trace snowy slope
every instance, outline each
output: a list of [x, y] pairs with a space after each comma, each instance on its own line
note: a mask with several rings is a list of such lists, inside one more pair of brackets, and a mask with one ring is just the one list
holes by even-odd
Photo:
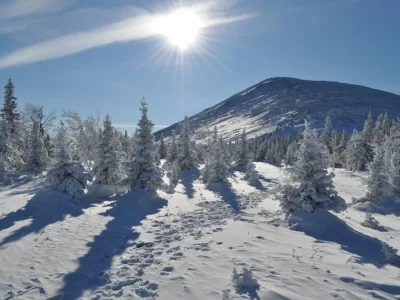
[[[15, 185], [0, 189], [0, 299], [225, 299], [400, 299], [399, 268], [384, 263], [380, 240], [400, 249], [400, 202], [378, 203], [373, 206], [359, 205], [337, 215], [323, 212], [312, 214], [294, 214], [290, 224], [279, 219], [278, 204], [273, 198], [273, 189], [283, 178], [283, 170], [264, 163], [255, 163], [262, 179], [252, 187], [243, 180], [243, 173], [235, 170], [230, 179], [232, 188], [220, 187], [210, 192], [198, 179], [199, 173], [186, 173], [174, 194], [129, 193], [124, 195], [99, 198], [99, 193], [92, 193], [78, 206], [57, 192], [42, 188], [41, 178], [30, 181], [21, 177]], [[365, 192], [364, 175], [337, 169], [334, 182], [340, 196], [350, 203], [352, 197], [361, 197]], [[230, 278], [234, 266], [240, 268], [245, 265], [252, 270], [260, 286], [240, 294], [234, 291]], [[383, 227], [380, 231], [361, 226], [365, 211], [370, 211]]]
[[[263, 81], [247, 89], [236, 94], [222, 102], [199, 113], [189, 118], [190, 124], [195, 133], [195, 138], [200, 141], [207, 136], [207, 132], [216, 125], [226, 138], [231, 138], [245, 128], [249, 134], [249, 138], [276, 131], [283, 133], [292, 132], [304, 123], [304, 119], [311, 121], [314, 127], [319, 128], [323, 127], [325, 118], [328, 113], [331, 117], [335, 128], [349, 131], [361, 127], [370, 109], [374, 116], [387, 112], [391, 118], [397, 118], [400, 114], [400, 96], [386, 92], [361, 86], [335, 82], [302, 80], [293, 78], [272, 78]], [[175, 130], [179, 132], [181, 123], [177, 123], [156, 133], [163, 133], [166, 138]]]

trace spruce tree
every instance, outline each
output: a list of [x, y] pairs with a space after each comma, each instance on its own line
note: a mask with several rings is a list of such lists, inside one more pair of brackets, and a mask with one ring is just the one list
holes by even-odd
[[161, 135], [158, 149], [159, 158], [162, 159], [166, 159], [167, 157], [167, 151], [166, 146], [164, 141], [164, 137], [162, 133]]
[[346, 169], [352, 171], [362, 171], [366, 170], [369, 159], [368, 147], [367, 147], [365, 139], [362, 134], [360, 134], [355, 128], [351, 138], [347, 144], [347, 148], [344, 152], [346, 165]]
[[331, 119], [329, 115], [328, 115], [325, 120], [325, 129], [322, 135], [322, 138], [324, 143], [328, 150], [328, 154], [332, 154], [332, 147], [333, 129]]
[[[205, 166], [202, 171], [202, 177], [204, 182], [208, 187], [216, 183], [221, 183], [229, 185], [228, 176], [229, 178], [229, 168], [224, 157], [223, 148], [223, 140], [221, 135], [217, 140], [217, 141], [213, 146], [206, 161]], [[213, 134], [216, 134], [215, 130]]]
[[178, 147], [177, 164], [181, 170], [185, 170], [198, 169], [199, 163], [195, 152], [192, 147], [189, 135], [189, 126], [188, 119], [186, 116], [182, 124], [181, 133], [178, 140]]
[[237, 153], [235, 158], [235, 162], [237, 166], [246, 166], [249, 159], [249, 152], [247, 140], [247, 137], [245, 129], [244, 129], [240, 137], [239, 142], [237, 148]]
[[178, 153], [176, 138], [176, 133], [174, 129], [173, 131], [170, 144], [169, 147], [167, 157], [167, 163], [172, 163], [177, 159]]
[[125, 130], [122, 139], [121, 143], [122, 145], [122, 152], [123, 150], [125, 160], [130, 159], [132, 155], [132, 143], [131, 139], [128, 134], [127, 130]]
[[305, 129], [303, 133], [303, 137], [299, 142], [299, 148], [296, 154], [297, 161], [295, 162], [293, 167], [290, 171], [290, 183], [283, 185], [277, 197], [280, 201], [280, 205], [283, 211], [287, 214], [298, 210], [311, 212], [318, 208], [338, 211], [345, 208], [345, 203], [343, 199], [337, 197], [337, 193], [333, 185], [332, 179], [334, 175], [333, 173], [328, 174], [325, 168], [327, 156], [324, 145], [320, 141], [315, 130], [310, 130], [307, 122], [305, 122]]
[[373, 142], [374, 124], [374, 122], [371, 111], [369, 111], [368, 117], [365, 122], [364, 125], [363, 130], [362, 132], [368, 144], [372, 144]]
[[5, 89], [4, 94], [4, 104], [2, 109], [0, 115], [3, 119], [5, 124], [3, 130], [7, 130], [7, 133], [12, 136], [17, 133], [17, 121], [20, 120], [20, 115], [17, 111], [17, 105], [16, 101], [17, 99], [14, 94], [14, 85], [11, 78], [8, 78], [8, 82], [4, 88]]
[[6, 163], [1, 153], [0, 154], [0, 183], [5, 183], [7, 180], [7, 176], [6, 178], [7, 172], [6, 167]]
[[42, 137], [40, 133], [39, 124], [35, 122], [32, 129], [30, 136], [30, 142], [28, 151], [28, 155], [26, 165], [26, 170], [32, 174], [37, 175], [44, 171], [46, 167], [48, 159], [47, 152], [44, 146], [44, 141], [43, 143]]
[[140, 110], [142, 114], [141, 120], [139, 121], [135, 137], [135, 150], [131, 162], [129, 163], [130, 171], [127, 180], [131, 190], [135, 189], [154, 190], [163, 187], [162, 170], [157, 165], [155, 158], [157, 148], [154, 136], [152, 132], [155, 125], [149, 120], [147, 115], [148, 111], [146, 100], [145, 102], [144, 98], [141, 102], [141, 106]]
[[371, 200], [375, 200], [387, 195], [390, 193], [389, 180], [385, 168], [383, 159], [384, 157], [384, 146], [379, 146], [375, 148], [375, 153], [373, 161], [368, 165], [369, 175], [367, 182], [368, 187], [368, 191], [366, 199]]
[[392, 155], [391, 157], [389, 173], [389, 181], [391, 188], [391, 190], [392, 194], [396, 195], [400, 195], [400, 153], [399, 151], [395, 151]]
[[246, 167], [245, 177], [244, 178], [250, 183], [255, 181], [259, 179], [259, 175], [256, 170], [254, 164], [250, 159]]
[[117, 133], [115, 133], [110, 117], [107, 113], [103, 124], [103, 128], [101, 136], [101, 140], [99, 144], [97, 158], [97, 164], [94, 169], [95, 179], [97, 183], [102, 184], [115, 184], [120, 181], [123, 177], [123, 172], [121, 166], [121, 158], [120, 151], [118, 147], [119, 138]]

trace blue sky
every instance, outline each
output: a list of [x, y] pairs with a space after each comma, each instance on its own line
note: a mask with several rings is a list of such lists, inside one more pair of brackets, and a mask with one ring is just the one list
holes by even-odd
[[[114, 123], [123, 127], [133, 126], [139, 119], [139, 101], [144, 95], [149, 103], [150, 117], [157, 126], [169, 125], [221, 101], [245, 88], [269, 77], [284, 76], [318, 80], [331, 80], [364, 85], [400, 94], [400, 0], [211, 0], [207, 1], [107, 0], [0, 0], [0, 81], [5, 84], [9, 76], [13, 77], [20, 106], [28, 102], [43, 103], [48, 110], [55, 110], [59, 116], [63, 110], [72, 109], [79, 111], [83, 116], [99, 113], [103, 116], [109, 112]], [[148, 30], [149, 25], [153, 20], [174, 10], [180, 6], [188, 7], [199, 15], [206, 25], [200, 29], [197, 41], [184, 52], [171, 45], [165, 37]]]

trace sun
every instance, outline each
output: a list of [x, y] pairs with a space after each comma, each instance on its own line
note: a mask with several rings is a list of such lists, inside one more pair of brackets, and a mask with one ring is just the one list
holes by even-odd
[[198, 15], [189, 9], [185, 8], [181, 8], [167, 15], [162, 17], [157, 23], [158, 31], [167, 38], [172, 45], [178, 48], [183, 51], [187, 50], [191, 46], [195, 43], [198, 36], [199, 31], [201, 27], [201, 21]]

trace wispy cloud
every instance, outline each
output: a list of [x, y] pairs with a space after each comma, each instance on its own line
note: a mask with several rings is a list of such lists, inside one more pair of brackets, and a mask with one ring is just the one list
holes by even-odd
[[[97, 28], [71, 33], [57, 37], [25, 47], [16, 50], [0, 57], [0, 68], [4, 68], [60, 58], [78, 53], [92, 48], [99, 47], [115, 43], [119, 43], [148, 38], [159, 35], [159, 29], [154, 26], [163, 14], [148, 13], [141, 10], [137, 10], [135, 16], [123, 19], [108, 25], [98, 26]], [[208, 6], [203, 4], [193, 8], [203, 14], [207, 17], [207, 11], [212, 7], [213, 11], [204, 21], [203, 27], [209, 27], [243, 20], [252, 17], [252, 15], [229, 16], [220, 15], [216, 15], [215, 3], [218, 2], [212, 1], [214, 6]], [[45, 7], [49, 7], [49, 2], [61, 2], [61, 0], [16, 0], [17, 3], [13, 9], [15, 11], [14, 16], [21, 16], [25, 14], [30, 14], [42, 11]], [[52, 6], [54, 10], [58, 6]], [[59, 9], [62, 8], [60, 3]], [[37, 5], [32, 4], [37, 2]], [[22, 4], [27, 1], [25, 5]]]
[[0, 20], [5, 20], [31, 15], [54, 12], [60, 11], [73, 4], [73, 0], [66, 1], [64, 0], [10, 0], [0, 4]]

